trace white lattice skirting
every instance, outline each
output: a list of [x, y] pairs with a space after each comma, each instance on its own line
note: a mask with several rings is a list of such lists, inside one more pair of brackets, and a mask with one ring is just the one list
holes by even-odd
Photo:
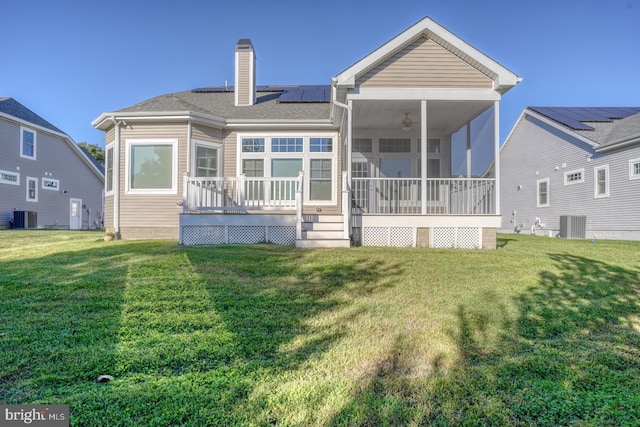
[[185, 245], [205, 245], [228, 244], [245, 244], [268, 243], [283, 245], [294, 245], [295, 241], [296, 231], [295, 226], [274, 226], [262, 225], [258, 226], [210, 225], [186, 225], [182, 227], [182, 243]]
[[431, 229], [431, 248], [448, 248], [471, 249], [478, 249], [482, 246], [481, 237], [482, 235], [481, 228], [475, 227], [435, 227]]
[[[434, 227], [430, 229], [430, 247], [437, 248], [478, 249], [482, 247], [482, 229], [478, 227]], [[410, 247], [416, 247], [417, 231], [416, 227], [397, 227], [371, 226], [362, 228], [362, 246], [369, 246]]]

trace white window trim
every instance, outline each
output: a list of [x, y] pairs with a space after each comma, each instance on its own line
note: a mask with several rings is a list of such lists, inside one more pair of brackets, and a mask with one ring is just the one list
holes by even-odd
[[190, 166], [189, 170], [191, 171], [192, 176], [196, 177], [197, 163], [197, 151], [196, 147], [199, 146], [216, 149], [218, 150], [217, 163], [218, 177], [223, 177], [224, 175], [222, 168], [223, 162], [222, 163], [223, 155], [223, 145], [219, 143], [212, 142], [201, 140], [196, 139], [192, 139], [191, 144], [191, 153]]
[[[107, 190], [107, 176], [106, 176], [108, 172], [107, 155], [108, 150], [111, 149], [112, 151], [112, 163], [115, 163], [116, 159], [115, 158], [115, 153], [114, 142], [105, 145], [105, 153], [104, 151], [105, 156], [104, 161], [105, 159], [105, 169], [104, 167], [105, 175], [105, 196], [109, 196], [113, 195], [114, 191], [116, 177], [112, 176], [112, 185], [111, 190]], [[115, 169], [114, 165], [111, 165], [111, 171], [112, 175], [115, 173]]]
[[[54, 191], [59, 191], [60, 184], [59, 180], [50, 178], [43, 177], [42, 179], [41, 177], [41, 188], [45, 190]], [[47, 182], [54, 183], [56, 184], [52, 187], [46, 184]]]
[[[609, 164], [601, 166], [594, 167], [594, 198], [604, 198], [609, 197], [609, 193], [610, 187], [609, 183], [610, 179], [609, 168]], [[598, 194], [598, 171], [603, 170], [605, 171], [605, 193]]]
[[[20, 186], [20, 174], [15, 172], [12, 172], [4, 170], [0, 170], [0, 183], [4, 184]], [[3, 180], [1, 176], [2, 174], [7, 175], [11, 175], [16, 177], [16, 182], [12, 181], [4, 179]]]
[[640, 179], [640, 174], [634, 174], [634, 164], [639, 163], [640, 163], [640, 158], [629, 159], [629, 180], [635, 180]]
[[[38, 178], [26, 176], [26, 201], [29, 202], [38, 202]], [[35, 197], [30, 199], [29, 194], [29, 183], [31, 182], [35, 182], [35, 187], [34, 185], [35, 193]]]
[[[173, 195], [177, 194], [177, 179], [178, 173], [177, 169], [178, 165], [178, 139], [126, 139], [125, 142], [126, 146], [125, 161], [126, 166], [125, 181], [125, 194], [140, 195], [150, 195], [169, 194]], [[172, 189], [131, 189], [130, 186], [131, 166], [130, 162], [131, 156], [131, 147], [140, 145], [172, 145]]]
[[[547, 178], [543, 179], [537, 180], [536, 189], [536, 206], [539, 207], [549, 207], [550, 205], [550, 178]], [[540, 192], [539, 194], [540, 185], [543, 181], [547, 183], [547, 200], [546, 204], [540, 204]]]
[[[242, 173], [242, 159], [264, 159], [264, 173], [265, 177], [271, 177], [271, 160], [276, 159], [302, 159], [304, 175], [304, 203], [307, 204], [320, 206], [325, 205], [329, 206], [337, 204], [338, 197], [337, 193], [342, 184], [338, 168], [338, 145], [340, 141], [337, 133], [315, 132], [284, 132], [274, 133], [263, 132], [259, 133], [243, 133], [237, 135], [237, 157], [236, 168], [238, 175]], [[331, 200], [309, 200], [310, 176], [310, 159], [332, 159], [332, 181]], [[271, 152], [271, 138], [303, 138], [303, 152]], [[265, 152], [242, 153], [242, 138], [265, 138]], [[333, 152], [310, 152], [310, 138], [332, 138], [333, 142]]]
[[[564, 173], [564, 185], [572, 185], [582, 183], [584, 182], [585, 174], [584, 168], [580, 168], [582, 169], [577, 169], [570, 171], [568, 171]], [[567, 179], [569, 175], [576, 174], [576, 173], [580, 173], [580, 179], [575, 181], [568, 182]]]
[[[28, 159], [36, 160], [37, 148], [37, 132], [34, 130], [30, 128], [22, 126], [20, 126], [20, 157]], [[23, 137], [23, 131], [27, 131], [33, 133], [34, 137], [33, 146], [33, 156], [28, 156], [23, 154], [23, 146], [24, 142]]]

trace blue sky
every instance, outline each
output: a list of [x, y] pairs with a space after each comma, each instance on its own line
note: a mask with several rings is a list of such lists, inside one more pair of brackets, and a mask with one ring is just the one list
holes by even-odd
[[103, 134], [92, 127], [90, 122], [104, 112], [127, 107], [158, 95], [211, 85], [233, 84], [233, 53], [238, 38], [250, 38], [257, 53], [257, 84], [330, 84], [329, 79], [427, 15], [525, 80], [503, 97], [501, 108], [501, 140], [505, 138], [525, 106], [640, 106], [640, 0], [476, 0], [310, 1], [302, 0], [172, 1], [16, 0], [2, 3], [0, 33], [0, 96], [11, 96], [70, 135], [76, 141], [103, 144]]

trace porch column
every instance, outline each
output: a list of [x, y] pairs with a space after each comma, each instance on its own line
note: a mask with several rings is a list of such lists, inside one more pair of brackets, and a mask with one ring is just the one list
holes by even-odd
[[427, 210], [427, 156], [428, 156], [427, 149], [427, 140], [428, 136], [427, 127], [427, 100], [421, 100], [421, 118], [420, 116], [421, 124], [421, 178], [421, 214], [426, 216]]
[[[352, 114], [353, 106], [353, 101], [348, 99], [347, 104], [348, 105], [347, 112], [347, 136], [346, 159], [346, 168], [348, 175], [348, 179], [351, 180], [352, 176], [352, 128], [352, 124], [353, 112]], [[350, 212], [350, 206], [349, 209]]]
[[471, 150], [471, 123], [470, 121], [466, 123], [466, 178], [471, 178], [471, 167], [472, 163]]
[[499, 101], [494, 101], [494, 159], [495, 181], [495, 215], [501, 215], [500, 198], [500, 140], [499, 105]]

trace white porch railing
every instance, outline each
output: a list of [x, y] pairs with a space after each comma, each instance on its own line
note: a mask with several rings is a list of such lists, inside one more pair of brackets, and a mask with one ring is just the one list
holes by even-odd
[[[422, 202], [422, 178], [352, 178], [352, 213], [357, 214], [395, 214], [458, 215], [492, 215], [496, 213], [495, 192], [495, 179], [457, 178], [429, 178], [425, 180], [426, 186], [426, 204]], [[426, 209], [423, 213], [423, 204]]]
[[242, 175], [238, 177], [191, 177], [185, 174], [183, 181], [183, 211], [225, 211], [242, 212], [251, 209], [296, 210], [296, 194], [302, 186], [302, 176], [281, 178], [249, 177]]

